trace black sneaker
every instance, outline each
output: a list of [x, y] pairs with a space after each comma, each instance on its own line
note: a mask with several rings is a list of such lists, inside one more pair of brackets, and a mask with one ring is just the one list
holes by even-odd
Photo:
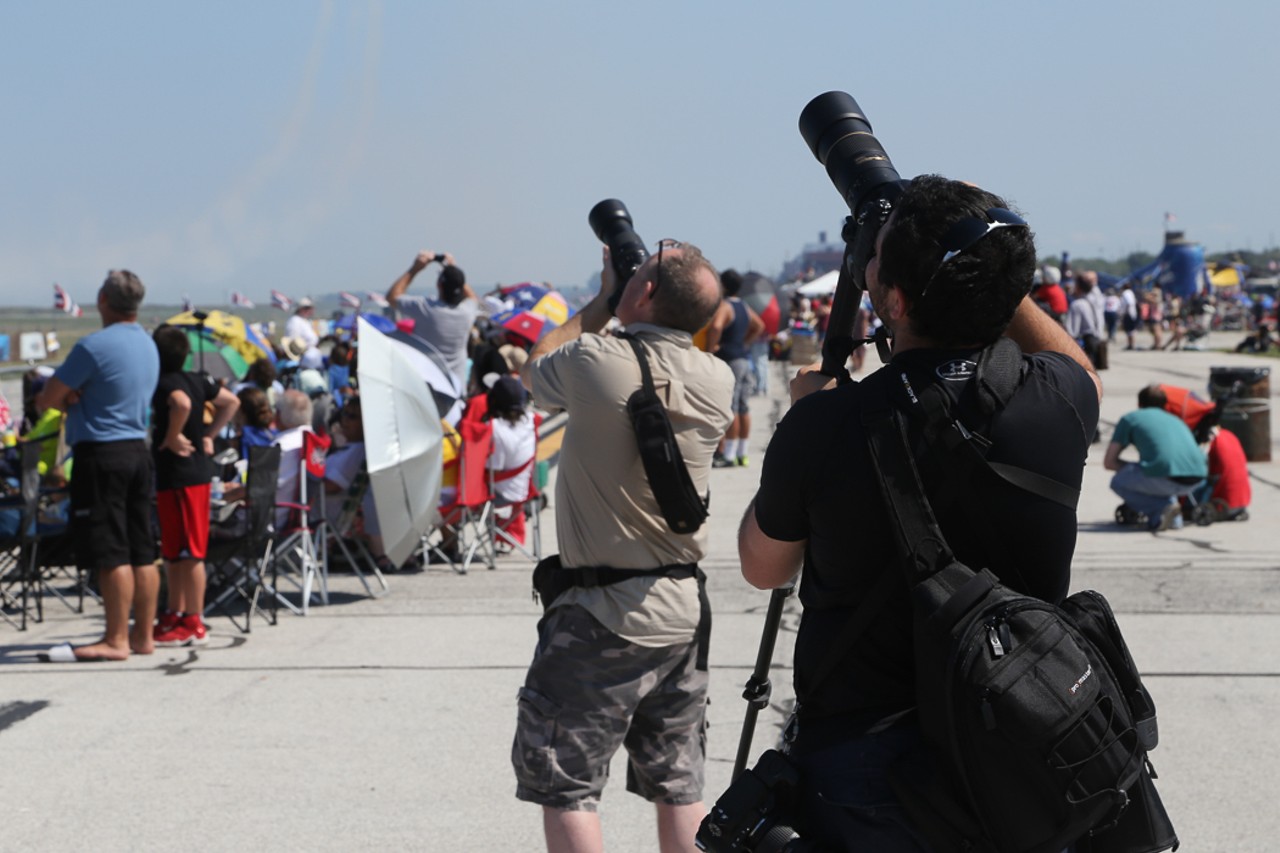
[[712, 468], [721, 468], [736, 467], [736, 462], [718, 454], [713, 457]]

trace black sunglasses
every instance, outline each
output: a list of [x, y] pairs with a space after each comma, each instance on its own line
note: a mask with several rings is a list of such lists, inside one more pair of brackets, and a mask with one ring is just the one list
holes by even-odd
[[650, 293], [650, 300], [659, 287], [661, 279], [661, 266], [664, 249], [672, 249], [676, 250], [684, 248], [685, 243], [669, 238], [657, 241], [657, 257], [654, 276], [654, 286]]
[[993, 231], [1005, 227], [1028, 227], [1028, 223], [1015, 213], [1003, 208], [990, 208], [985, 212], [990, 221], [985, 221], [971, 216], [965, 217], [953, 225], [939, 240], [939, 244], [944, 250], [944, 254], [937, 267], [921, 291], [920, 297], [923, 297], [941, 269], [948, 261], [970, 248], [981, 239]]

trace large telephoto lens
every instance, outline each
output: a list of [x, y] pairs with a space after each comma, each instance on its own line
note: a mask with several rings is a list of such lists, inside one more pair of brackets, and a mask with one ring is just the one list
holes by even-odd
[[825, 167], [831, 180], [851, 211], [856, 214], [859, 206], [872, 190], [883, 184], [900, 181], [900, 177], [882, 146], [873, 134], [871, 126], [854, 98], [846, 93], [834, 90], [814, 98], [801, 113], [799, 127], [802, 136], [814, 155]]
[[616, 199], [607, 199], [595, 205], [588, 214], [588, 222], [598, 239], [609, 247], [614, 272], [617, 279], [614, 291], [610, 296], [608, 302], [611, 311], [615, 311], [622, 292], [629, 280], [649, 256], [643, 241], [635, 231], [630, 214], [623, 202]]

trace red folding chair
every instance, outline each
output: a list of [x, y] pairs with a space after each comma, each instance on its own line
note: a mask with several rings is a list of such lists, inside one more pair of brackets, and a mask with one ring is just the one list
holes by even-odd
[[[486, 464], [492, 448], [492, 426], [487, 422], [463, 420], [458, 427], [461, 442], [457, 458], [458, 469], [456, 494], [450, 503], [439, 508], [437, 530], [440, 534], [440, 541], [428, 544], [428, 551], [446, 560], [459, 574], [465, 574], [478, 553], [490, 569], [496, 568], [495, 553], [488, 527], [488, 518], [493, 508]], [[442, 544], [451, 539], [456, 542], [455, 553], [450, 553]]]
[[[523, 554], [536, 562], [542, 560], [540, 514], [543, 496], [538, 486], [536, 473], [538, 437], [543, 416], [535, 413], [533, 417], [535, 445], [534, 455], [522, 465], [502, 471], [489, 470], [489, 487], [493, 500], [493, 506], [489, 514], [489, 537], [496, 548], [504, 545]], [[504, 501], [498, 498], [497, 484], [514, 478], [529, 470], [528, 488], [524, 497], [517, 501]], [[504, 518], [498, 510], [510, 509], [510, 515]], [[529, 532], [526, 536], [525, 516], [529, 519]]]

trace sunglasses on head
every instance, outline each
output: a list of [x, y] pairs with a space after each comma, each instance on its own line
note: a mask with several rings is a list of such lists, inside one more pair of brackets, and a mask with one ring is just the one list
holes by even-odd
[[655, 267], [654, 282], [654, 286], [650, 293], [650, 299], [658, 288], [661, 280], [661, 268], [663, 253], [665, 249], [669, 249], [676, 250], [684, 248], [684, 243], [675, 239], [667, 238], [657, 241], [657, 258]]
[[1028, 223], [1015, 213], [1004, 208], [991, 208], [985, 211], [988, 221], [969, 216], [962, 219], [949, 228], [938, 241], [944, 251], [944, 255], [920, 294], [923, 297], [941, 269], [947, 262], [965, 251], [994, 230], [1007, 227], [1028, 227]]

